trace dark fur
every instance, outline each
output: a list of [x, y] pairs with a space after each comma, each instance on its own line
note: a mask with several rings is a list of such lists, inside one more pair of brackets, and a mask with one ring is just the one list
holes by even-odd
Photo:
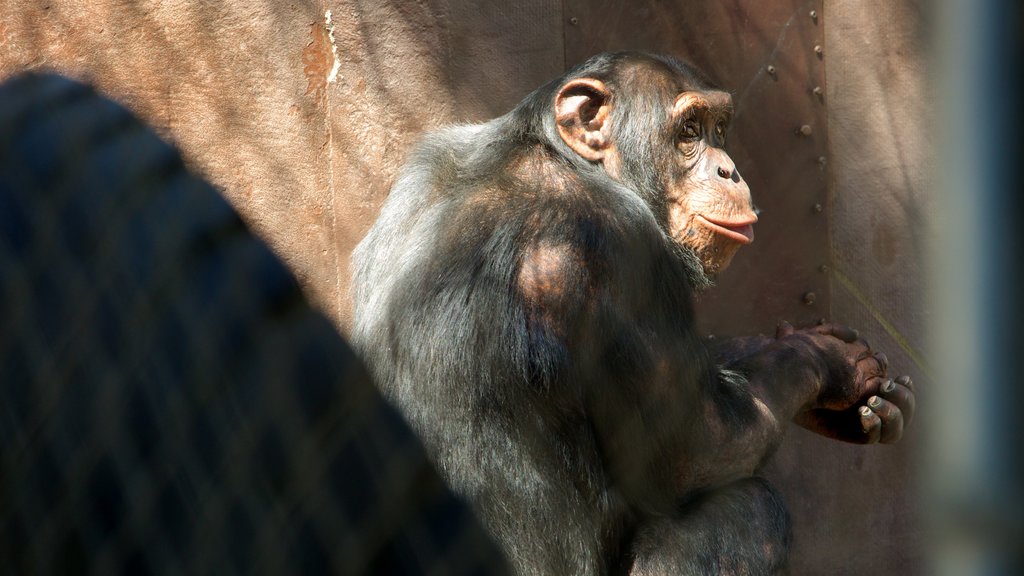
[[[739, 431], [752, 425], [757, 414], [742, 374], [718, 370], [695, 332], [692, 294], [708, 283], [695, 256], [666, 237], [661, 168], [666, 165], [670, 102], [682, 89], [708, 89], [710, 84], [690, 67], [660, 56], [632, 54], [600, 55], [531, 94], [509, 114], [482, 125], [450, 128], [427, 137], [406, 165], [374, 225], [354, 254], [356, 319], [352, 338], [382, 387], [422, 437], [447, 480], [473, 504], [520, 573], [570, 575], [666, 570], [670, 573], [715, 574], [731, 566], [737, 574], [774, 574], [785, 561], [789, 520], [779, 498], [767, 483], [751, 479], [729, 484], [736, 472], [720, 469], [718, 485], [682, 494], [674, 482], [681, 462], [717, 449], [706, 445], [707, 405], [725, 427]], [[611, 180], [601, 167], [577, 157], [557, 135], [552, 104], [560, 85], [578, 76], [601, 79], [614, 92], [613, 137], [625, 160], [623, 183]], [[539, 297], [522, 288], [524, 263], [538, 246], [565, 256], [550, 262], [562, 281]]]

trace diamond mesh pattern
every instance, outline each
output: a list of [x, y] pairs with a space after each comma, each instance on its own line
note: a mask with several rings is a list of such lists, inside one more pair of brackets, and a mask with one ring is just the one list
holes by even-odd
[[502, 574], [500, 556], [465, 507], [442, 486], [402, 419], [381, 400], [332, 324], [308, 305], [291, 275], [211, 186], [187, 172], [178, 153], [121, 107], [80, 84], [55, 76], [27, 74], [0, 86], [0, 573], [11, 574], [280, 574]]

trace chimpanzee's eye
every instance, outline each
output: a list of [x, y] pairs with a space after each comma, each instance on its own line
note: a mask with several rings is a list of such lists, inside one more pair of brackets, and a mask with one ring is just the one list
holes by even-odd
[[726, 125], [724, 121], [719, 121], [721, 122], [716, 123], [715, 128], [716, 133], [719, 137], [724, 138], [726, 130]]
[[683, 125], [681, 133], [681, 138], [685, 140], [694, 140], [700, 138], [700, 125], [694, 120], [687, 120]]

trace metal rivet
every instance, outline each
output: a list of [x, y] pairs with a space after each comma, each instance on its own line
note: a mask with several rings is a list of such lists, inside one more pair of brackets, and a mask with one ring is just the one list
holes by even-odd
[[815, 203], [813, 207], [813, 211], [816, 213], [821, 213], [823, 210], [823, 205], [819, 203]]
[[811, 10], [809, 14], [811, 19], [816, 21], [818, 16], [817, 12], [815, 10]]
[[803, 295], [802, 301], [806, 305], [811, 305], [815, 303], [816, 299], [816, 294], [813, 292], [808, 292]]
[[824, 156], [822, 156], [817, 159], [818, 164], [822, 166], [823, 168], [827, 163], [827, 158]]
[[815, 45], [814, 48], [814, 52], [817, 56], [821, 57], [823, 53], [823, 49], [821, 45]]
[[766, 69], [768, 73], [769, 74], [773, 76], [776, 74], [776, 68], [772, 65], [768, 65]]
[[579, 19], [576, 17], [571, 17], [569, 20], [570, 24], [574, 26], [579, 24]]
[[812, 129], [810, 125], [802, 125], [799, 129], [798, 133], [801, 135], [806, 137], [811, 135], [812, 133]]
[[820, 86], [816, 86], [813, 90], [813, 94], [819, 97], [823, 96], [823, 91], [821, 87]]
[[830, 269], [828, 265], [824, 265], [819, 266], [819, 271], [823, 273], [828, 273]]

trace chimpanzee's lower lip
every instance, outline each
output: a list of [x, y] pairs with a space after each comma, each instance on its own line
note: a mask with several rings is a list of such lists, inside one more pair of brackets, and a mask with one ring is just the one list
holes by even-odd
[[701, 215], [696, 216], [702, 224], [715, 232], [742, 244], [749, 244], [754, 241], [753, 224], [757, 220], [738, 223], [715, 222]]

